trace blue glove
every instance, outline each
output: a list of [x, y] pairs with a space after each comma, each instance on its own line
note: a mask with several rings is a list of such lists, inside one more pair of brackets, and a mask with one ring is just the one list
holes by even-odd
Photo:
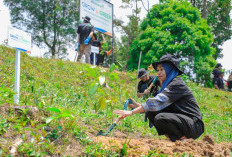
[[152, 83], [155, 84], [155, 83], [158, 79], [157, 75], [153, 80]]
[[77, 51], [79, 49], [80, 45], [80, 43], [78, 43], [78, 47], [74, 50]]
[[85, 45], [87, 45], [91, 39], [89, 36], [84, 42]]

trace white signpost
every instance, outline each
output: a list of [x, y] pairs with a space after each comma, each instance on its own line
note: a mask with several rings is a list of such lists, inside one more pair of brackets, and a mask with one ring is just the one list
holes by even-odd
[[91, 51], [94, 55], [93, 60], [93, 64], [96, 65], [96, 54], [100, 53], [99, 52], [99, 47], [93, 46], [91, 46]]
[[14, 97], [14, 103], [18, 104], [19, 102], [20, 83], [20, 51], [30, 51], [31, 49], [31, 34], [12, 27], [9, 27], [8, 38], [8, 45], [11, 47], [16, 48], [16, 52], [15, 69], [15, 91], [16, 93]]
[[84, 16], [89, 16], [91, 19], [91, 23], [94, 27], [97, 30], [106, 34], [110, 36], [112, 36], [113, 32], [113, 4], [110, 3], [104, 0], [80, 0], [80, 19], [86, 17]]

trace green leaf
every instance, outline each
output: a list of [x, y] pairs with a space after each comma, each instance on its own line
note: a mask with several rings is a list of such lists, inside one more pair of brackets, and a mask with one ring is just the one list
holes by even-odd
[[53, 107], [51, 108], [47, 108], [47, 111], [53, 111], [58, 113], [62, 113], [61, 112], [58, 108]]
[[115, 69], [115, 64], [113, 64], [115, 63], [111, 64], [110, 68], [110, 72], [114, 71]]
[[61, 131], [62, 131], [62, 126], [58, 126], [58, 130]]
[[46, 120], [46, 124], [50, 123], [51, 121], [55, 119], [55, 117], [48, 117]]
[[106, 105], [106, 99], [104, 97], [100, 97], [99, 102], [98, 102], [100, 105], [100, 109], [104, 109]]
[[97, 92], [98, 88], [98, 84], [94, 84], [96, 85], [93, 85], [88, 93], [90, 96], [95, 94]]
[[58, 118], [65, 117], [73, 118], [73, 116], [69, 113], [65, 112], [67, 113], [63, 113], [58, 116]]

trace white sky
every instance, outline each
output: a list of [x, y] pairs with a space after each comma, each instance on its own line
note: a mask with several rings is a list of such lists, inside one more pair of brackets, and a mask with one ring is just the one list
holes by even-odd
[[[3, 4], [3, 0], [0, 0], [0, 18], [1, 22], [0, 27], [0, 45], [6, 38], [7, 40], [7, 31], [8, 27], [10, 24], [10, 17], [8, 8]], [[218, 59], [218, 63], [219, 61], [223, 66], [224, 69], [228, 70], [232, 69], [232, 38], [224, 43], [222, 47], [223, 51], [222, 52], [224, 56], [222, 59]], [[128, 18], [125, 16], [130, 14], [132, 13], [127, 11], [130, 9], [125, 10], [125, 9], [120, 8], [121, 2], [121, 0], [111, 0], [111, 4], [112, 2], [114, 5], [114, 14], [116, 17], [117, 18], [126, 21], [124, 22], [128, 22]], [[43, 53], [40, 49], [35, 46], [33, 46], [31, 55], [33, 56], [37, 56], [42, 57]], [[140, 15], [142, 19], [143, 18], [146, 16], [146, 11], [143, 7], [141, 2], [138, 3], [139, 7], [142, 7], [141, 13]], [[75, 54], [74, 50], [69, 50], [69, 57], [67, 57], [71, 60], [74, 60]], [[150, 5], [149, 3], [150, 9], [154, 4], [158, 4], [159, 0], [149, 0]], [[118, 38], [120, 35], [120, 33], [115, 31], [115, 34]], [[148, 7], [146, 2], [148, 1], [144, 0], [145, 7]], [[227, 79], [227, 76], [229, 75], [225, 75], [225, 79]]]

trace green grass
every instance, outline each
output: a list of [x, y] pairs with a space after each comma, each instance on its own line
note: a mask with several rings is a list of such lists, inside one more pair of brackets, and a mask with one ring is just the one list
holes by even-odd
[[[84, 149], [82, 155], [94, 153], [100, 155], [120, 156], [120, 151], [106, 151], [101, 148], [100, 144], [96, 145], [92, 141], [87, 134], [96, 135], [100, 129], [107, 130], [112, 123], [112, 119], [118, 117], [111, 112], [116, 109], [122, 109], [124, 102], [130, 97], [134, 97], [135, 91], [136, 73], [121, 73], [98, 67], [94, 68], [88, 65], [53, 59], [45, 59], [34, 57], [29, 57], [26, 53], [22, 53], [21, 58], [20, 106], [33, 106], [38, 107], [39, 111], [37, 116], [31, 116], [27, 110], [22, 110], [20, 115], [12, 110], [10, 110], [1, 115], [0, 128], [0, 155], [6, 156], [9, 155], [9, 147], [5, 144], [9, 142], [6, 138], [8, 134], [12, 134], [12, 138], [19, 136], [23, 138], [23, 143], [18, 147], [18, 151], [21, 155], [30, 156], [57, 155], [64, 154], [64, 148], [74, 139], [82, 145]], [[228, 92], [209, 89], [197, 86], [195, 83], [187, 82], [194, 95], [200, 107], [205, 125], [205, 133], [213, 136], [216, 142], [220, 142], [224, 141], [228, 142], [232, 142], [232, 94]], [[0, 45], [0, 107], [6, 106], [13, 107], [14, 84], [15, 51]], [[144, 114], [140, 114], [126, 119], [115, 128], [116, 129], [126, 134], [134, 132], [140, 136], [158, 138], [155, 128], [149, 129], [148, 122], [144, 123]], [[110, 88], [99, 85], [99, 76], [106, 76], [106, 82]], [[137, 99], [140, 103], [145, 100]]]

